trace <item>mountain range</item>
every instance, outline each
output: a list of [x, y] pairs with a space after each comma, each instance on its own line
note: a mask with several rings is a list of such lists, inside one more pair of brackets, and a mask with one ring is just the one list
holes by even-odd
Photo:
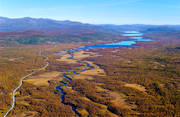
[[63, 21], [61, 21], [45, 18], [33, 18], [29, 17], [19, 18], [12, 18], [0, 17], [0, 31], [14, 31], [31, 30], [40, 30], [57, 29], [83, 29], [94, 30], [112, 32], [120, 32], [124, 30], [146, 30], [150, 28], [161, 27], [161, 28], [166, 27], [171, 28], [180, 29], [180, 25], [145, 25], [141, 24], [125, 25], [113, 25], [109, 24], [97, 25], [84, 23], [67, 20]]
[[66, 42], [64, 43], [79, 42], [87, 42], [108, 41], [114, 41], [128, 39], [121, 35], [124, 31], [131, 30], [136, 31], [140, 31], [144, 33], [154, 33], [161, 32], [165, 33], [170, 32], [180, 32], [180, 25], [146, 25], [142, 24], [126, 25], [118, 25], [106, 24], [100, 25], [88, 24], [79, 22], [69, 21], [70, 20], [61, 21], [44, 18], [32, 18], [28, 17], [22, 18], [12, 18], [0, 17], [0, 46], [12, 46], [22, 44], [32, 44], [49, 43], [53, 42], [54, 43], [61, 43]]

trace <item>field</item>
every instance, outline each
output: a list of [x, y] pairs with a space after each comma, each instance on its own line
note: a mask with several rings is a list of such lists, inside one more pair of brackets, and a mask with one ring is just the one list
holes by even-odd
[[[9, 117], [22, 117], [26, 116], [35, 117], [69, 117], [76, 116], [72, 109], [73, 105], [76, 109], [80, 116], [85, 117], [156, 117], [180, 117], [180, 45], [179, 34], [174, 34], [174, 33], [167, 35], [161, 33], [159, 34], [148, 34], [144, 36], [155, 39], [151, 42], [139, 42], [140, 47], [124, 47], [100, 49], [86, 50], [74, 52], [74, 60], [68, 55], [57, 54], [57, 52], [86, 45], [86, 43], [81, 44], [79, 43], [52, 44], [30, 45], [28, 46], [1, 48], [0, 55], [0, 97], [1, 95], [0, 106], [1, 117], [7, 110], [11, 103], [11, 92], [18, 84], [19, 79], [26, 74], [44, 65], [43, 57], [39, 53], [40, 50], [49, 57], [50, 66], [45, 70], [38, 73], [24, 80], [23, 85], [17, 93], [16, 96], [16, 105], [9, 115]], [[62, 77], [62, 73], [68, 73], [85, 69], [84, 65], [76, 60], [85, 61], [95, 68], [78, 74], [71, 75], [72, 82], [68, 82]], [[61, 104], [61, 94], [56, 91], [56, 87], [60, 85], [60, 81], [67, 82], [67, 86], [62, 86], [65, 93], [65, 104]]]

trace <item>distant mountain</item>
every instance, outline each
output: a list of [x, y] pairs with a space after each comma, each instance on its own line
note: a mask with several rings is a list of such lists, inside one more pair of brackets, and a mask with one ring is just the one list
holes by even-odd
[[16, 18], [12, 19], [10, 18], [0, 17], [0, 31], [11, 31], [24, 30], [41, 29], [63, 29], [68, 28], [72, 29], [77, 28], [89, 28], [90, 25], [88, 24], [84, 24], [79, 22], [75, 22], [67, 20], [63, 21], [59, 21], [45, 18], [37, 18], [39, 19], [27, 17], [23, 18]]
[[121, 34], [125, 31], [129, 30], [140, 31], [144, 33], [169, 32], [174, 32], [179, 31], [180, 33], [180, 25], [145, 25], [141, 24], [127, 25], [114, 25], [110, 24], [98, 25], [88, 24], [66, 20], [64, 21], [60, 21], [44, 18], [32, 18], [28, 17], [22, 18], [12, 18], [0, 17], [0, 46], [5, 46], [9, 45], [12, 46], [20, 44], [32, 44], [49, 43], [54, 42], [52, 43], [75, 42], [87, 42], [108, 41], [115, 41], [126, 40], [127, 38], [128, 37], [123, 37]]
[[62, 21], [54, 20], [46, 18], [32, 18], [28, 17], [20, 18], [12, 18], [0, 17], [0, 31], [14, 31], [31, 30], [40, 30], [57, 29], [84, 29], [100, 31], [106, 32], [117, 33], [121, 32], [125, 30], [136, 30], [143, 31], [149, 29], [147, 28], [162, 27], [169, 27], [173, 28], [175, 27], [180, 29], [180, 26], [172, 25], [164, 25], [160, 26], [154, 25], [145, 25], [141, 24], [127, 25], [109, 25], [111, 24], [99, 25], [87, 24], [79, 22], [70, 21], [68, 20]]
[[109, 41], [116, 40], [120, 39], [121, 36], [118, 34], [112, 33], [111, 29], [105, 29], [104, 27], [97, 25], [88, 24], [84, 24], [79, 22], [68, 21], [68, 20], [64, 21], [60, 21], [42, 18], [38, 18], [40, 19], [26, 17], [24, 18], [18, 18], [12, 19], [10, 18], [0, 17], [0, 45], [13, 45], [11, 46], [18, 44], [37, 44], [41, 43], [58, 42], [64, 43], [62, 42], [90, 42], [95, 41], [93, 42], [100, 41]]
[[173, 26], [175, 27], [171, 26], [158, 26], [160, 27], [156, 27], [148, 28], [145, 32], [153, 33], [164, 32], [162, 33], [173, 32], [180, 32], [180, 26]]

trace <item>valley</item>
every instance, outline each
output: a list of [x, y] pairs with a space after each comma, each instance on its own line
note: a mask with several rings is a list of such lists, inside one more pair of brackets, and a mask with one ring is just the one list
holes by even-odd
[[89, 0], [0, 0], [0, 117], [180, 117], [180, 21], [179, 23], [180, 0]]
[[[1, 66], [8, 61], [11, 61], [11, 66], [7, 71], [21, 69], [17, 72], [19, 74], [14, 81], [14, 74], [12, 71], [13, 81], [10, 77], [4, 76], [4, 77], [8, 82], [7, 86], [1, 81], [1, 105], [0, 109], [2, 117], [6, 113], [11, 104], [11, 93], [13, 89], [12, 87], [18, 86], [18, 82], [22, 76], [45, 65], [43, 58], [38, 54], [41, 49], [44, 54], [49, 57], [49, 65], [46, 70], [39, 71], [31, 76], [24, 80], [22, 85], [15, 95], [16, 99], [15, 108], [10, 112], [8, 116], [17, 117], [31, 116], [34, 117], [42, 117], [46, 116], [50, 117], [61, 116], [80, 116], [84, 117], [93, 116], [111, 117], [126, 116], [144, 116], [148, 117], [155, 116], [179, 116], [179, 101], [180, 89], [179, 82], [180, 68], [179, 64], [180, 52], [178, 48], [180, 46], [178, 36], [173, 34], [167, 37], [160, 33], [154, 34], [144, 34], [145, 39], [141, 37], [143, 35], [136, 32], [134, 37], [130, 36], [128, 41], [104, 43], [105, 44], [97, 43], [76, 43], [30, 45], [27, 46], [2, 48], [1, 53]], [[133, 39], [141, 40], [133, 42]], [[9, 54], [13, 52], [17, 54]], [[7, 72], [1, 73], [2, 75]]]

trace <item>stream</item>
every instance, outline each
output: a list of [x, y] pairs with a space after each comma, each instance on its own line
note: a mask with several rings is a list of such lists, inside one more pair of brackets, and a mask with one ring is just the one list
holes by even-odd
[[[79, 63], [85, 64], [84, 65], [85, 67], [86, 68], [79, 71], [75, 71], [68, 73], [70, 72], [66, 73], [63, 73], [62, 76], [67, 82], [71, 82], [72, 80], [71, 75], [76, 75], [74, 74], [78, 75], [82, 72], [96, 68], [95, 67], [90, 65], [90, 64], [80, 60], [74, 59], [74, 54], [72, 54], [76, 51], [86, 49], [103, 48], [108, 48], [125, 47], [138, 47], [140, 46], [136, 44], [136, 42], [141, 41], [146, 41], [144, 42], [152, 41], [152, 39], [147, 39], [143, 38], [143, 36], [144, 34], [137, 31], [127, 31], [125, 32], [124, 32], [123, 36], [130, 37], [128, 38], [133, 39], [131, 40], [118, 42], [114, 43], [100, 44], [87, 46], [75, 48], [76, 49], [70, 49], [65, 52], [66, 53], [62, 52], [59, 52], [59, 54], [68, 54], [72, 57], [70, 58], [73, 59], [77, 61]], [[60, 92], [61, 96], [61, 103], [66, 105], [65, 100], [65, 93], [62, 87], [65, 86], [67, 86], [67, 83], [63, 81], [61, 81], [58, 83], [62, 84], [56, 87], [56, 91], [55, 94], [57, 94], [57, 92]], [[71, 105], [72, 107], [72, 109], [76, 115], [80, 117], [80, 115], [77, 111], [75, 106]]]

